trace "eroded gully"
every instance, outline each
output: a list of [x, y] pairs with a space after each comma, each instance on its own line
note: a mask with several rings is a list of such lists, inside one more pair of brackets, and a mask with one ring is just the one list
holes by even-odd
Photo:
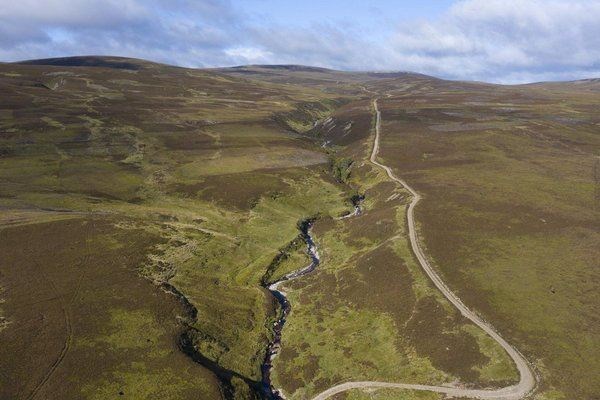
[[320, 262], [320, 258], [317, 248], [311, 235], [312, 221], [305, 221], [300, 225], [301, 234], [307, 246], [307, 252], [310, 257], [311, 261], [309, 265], [299, 270], [290, 273], [278, 280], [264, 285], [270, 292], [278, 302], [280, 307], [279, 316], [273, 327], [273, 338], [268, 346], [266, 355], [262, 367], [262, 381], [264, 396], [271, 400], [281, 400], [286, 399], [280, 389], [275, 388], [271, 379], [272, 366], [272, 362], [279, 352], [281, 344], [282, 331], [288, 316], [291, 310], [291, 306], [286, 294], [280, 287], [285, 282], [296, 279], [311, 273], [316, 269]]

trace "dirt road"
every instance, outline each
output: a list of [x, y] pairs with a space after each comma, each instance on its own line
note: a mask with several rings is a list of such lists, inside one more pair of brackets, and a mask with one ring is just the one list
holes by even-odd
[[514, 362], [520, 374], [520, 381], [515, 385], [499, 389], [490, 390], [482, 389], [466, 389], [454, 386], [433, 386], [416, 384], [394, 383], [370, 381], [343, 383], [330, 388], [314, 397], [313, 400], [324, 400], [338, 393], [359, 388], [367, 389], [380, 388], [391, 388], [427, 391], [441, 393], [455, 397], [464, 397], [478, 399], [517, 400], [522, 399], [534, 389], [536, 384], [536, 379], [526, 359], [512, 346], [497, 333], [493, 328], [467, 307], [461, 301], [445, 284], [432, 267], [421, 248], [417, 235], [414, 217], [414, 209], [421, 199], [420, 195], [403, 180], [395, 176], [391, 168], [377, 161], [377, 156], [379, 152], [381, 124], [381, 113], [378, 107], [378, 101], [374, 100], [373, 104], [376, 114], [376, 121], [375, 138], [370, 159], [371, 163], [381, 168], [386, 172], [390, 179], [400, 184], [412, 194], [412, 200], [407, 211], [407, 217], [409, 236], [412, 249], [423, 269], [435, 285], [450, 302], [467, 318], [482, 329], [500, 345], [507, 352]]

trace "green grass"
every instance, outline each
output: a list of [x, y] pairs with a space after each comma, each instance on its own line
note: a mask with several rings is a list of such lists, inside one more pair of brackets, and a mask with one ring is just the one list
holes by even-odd
[[[120, 396], [138, 400], [150, 399], [179, 398], [187, 398], [192, 394], [197, 392], [197, 385], [181, 376], [175, 371], [169, 369], [153, 368], [149, 368], [142, 362], [135, 362], [127, 365], [123, 365], [122, 369], [111, 375], [103, 376], [100, 381], [90, 385], [84, 385], [82, 388], [82, 395], [91, 400], [98, 400]], [[208, 392], [208, 395], [214, 396], [217, 394]]]
[[436, 400], [443, 399], [441, 395], [433, 393], [418, 391], [404, 391], [389, 389], [381, 389], [372, 391], [354, 390], [348, 391], [346, 395], [341, 399], [348, 400]]
[[165, 334], [160, 328], [159, 323], [148, 310], [141, 309], [137, 310], [114, 309], [110, 311], [110, 324], [107, 328], [107, 334], [97, 338], [92, 341], [81, 340], [76, 343], [77, 346], [89, 346], [93, 347], [100, 344], [119, 350], [128, 349], [145, 348], [150, 351], [150, 357], [156, 357], [162, 354], [154, 352], [157, 350], [153, 348], [152, 342], [147, 340], [146, 337], [160, 337]]

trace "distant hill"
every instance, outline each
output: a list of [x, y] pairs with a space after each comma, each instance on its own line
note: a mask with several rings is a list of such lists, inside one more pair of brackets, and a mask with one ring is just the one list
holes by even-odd
[[558, 82], [541, 82], [529, 84], [527, 85], [530, 86], [539, 87], [550, 90], [566, 90], [589, 91], [600, 91], [600, 78], [594, 78], [590, 79], [584, 79], [572, 81]]
[[29, 60], [18, 62], [15, 64], [30, 65], [62, 66], [71, 67], [100, 67], [130, 70], [139, 70], [155, 63], [148, 61], [137, 59], [123, 57], [101, 56], [76, 56], [72, 57], [66, 57]]
[[238, 70], [242, 71], [246, 70], [250, 70], [253, 68], [257, 69], [280, 70], [286, 71], [305, 72], [316, 72], [327, 73], [334, 72], [334, 70], [326, 68], [301, 65], [283, 65], [285, 64], [278, 65], [259, 64], [255, 65], [246, 65], [231, 67], [230, 70]]
[[[450, 81], [421, 73], [406, 71], [348, 71], [296, 64], [253, 64], [230, 67], [204, 68], [184, 68], [192, 70], [196, 69], [216, 72], [228, 75], [249, 78], [253, 76], [262, 80], [281, 83], [313, 83], [326, 81], [331, 82], [365, 82], [377, 80], [392, 80], [396, 79], [409, 80], [447, 82], [459, 82], [480, 85], [486, 82], [462, 81]], [[146, 68], [156, 68], [161, 67], [182, 68], [178, 66], [129, 57], [89, 55], [26, 60], [8, 64], [51, 66], [76, 67], [97, 67], [136, 71]], [[586, 90], [600, 90], [600, 78], [591, 78], [571, 81], [552, 81], [534, 82], [514, 86], [534, 86], [550, 88], [578, 88]]]

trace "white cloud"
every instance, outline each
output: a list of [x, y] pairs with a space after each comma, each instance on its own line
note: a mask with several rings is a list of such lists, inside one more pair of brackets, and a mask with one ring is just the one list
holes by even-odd
[[30, 24], [46, 24], [52, 26], [85, 26], [89, 27], [110, 26], [125, 21], [131, 21], [149, 16], [149, 9], [141, 2], [133, 0], [19, 0], [17, 1], [3, 1], [0, 10], [0, 19], [7, 19], [20, 20]]
[[242, 65], [245, 64], [262, 64], [272, 62], [273, 57], [273, 53], [258, 48], [252, 47], [236, 47], [232, 48], [225, 49], [225, 54], [235, 60], [240, 60], [236, 62]]
[[352, 24], [333, 23], [317, 24], [304, 23], [300, 26], [279, 26], [265, 21], [256, 26], [257, 20], [236, 10], [234, 1], [224, 0], [0, 0], [0, 61], [84, 54], [109, 54], [137, 57], [188, 66], [218, 66], [248, 63], [297, 63], [345, 69], [390, 70], [409, 70], [451, 78], [510, 82], [547, 79], [570, 79], [597, 76], [600, 66], [600, 0], [459, 0], [440, 17], [423, 21], [403, 22], [383, 40], [377, 40], [381, 33], [371, 37], [368, 30], [355, 30]]
[[[398, 60], [414, 58], [409, 67], [425, 72], [436, 73], [454, 78], [469, 79], [490, 79], [498, 81], [509, 81], [515, 76], [565, 76], [564, 71], [571, 71], [574, 77], [580, 77], [582, 73], [597, 71], [600, 67], [600, 2], [596, 0], [518, 0], [464, 0], [457, 3], [439, 21], [427, 21], [401, 27], [388, 44]], [[414, 60], [415, 55], [421, 56], [421, 60]]]

